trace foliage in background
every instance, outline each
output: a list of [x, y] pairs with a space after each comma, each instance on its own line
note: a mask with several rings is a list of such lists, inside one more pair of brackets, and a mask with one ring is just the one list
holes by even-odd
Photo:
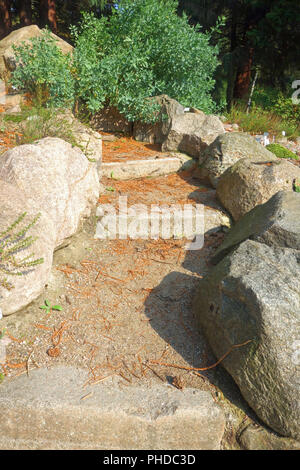
[[207, 112], [213, 111], [214, 105], [210, 93], [214, 85], [213, 73], [217, 65], [216, 49], [209, 45], [210, 37], [189, 26], [186, 16], [178, 17], [176, 13], [177, 2], [173, 0], [141, 0], [137, 2], [121, 0], [109, 19], [105, 17], [98, 19], [91, 15], [85, 14], [81, 26], [71, 28], [75, 44], [74, 63], [77, 74], [76, 94], [87, 103], [89, 109], [94, 112], [98, 110], [107, 103], [115, 106], [131, 121], [138, 119], [151, 122], [156, 107], [145, 98], [165, 93], [179, 101], [184, 105], [198, 107]]
[[44, 262], [43, 258], [35, 259], [33, 252], [26, 256], [21, 258], [20, 253], [26, 250], [32, 246], [36, 239], [31, 236], [27, 236], [28, 231], [36, 224], [40, 216], [39, 214], [28, 224], [21, 228], [20, 225], [24, 220], [27, 214], [24, 212], [4, 231], [0, 232], [0, 287], [10, 290], [14, 287], [8, 278], [12, 276], [22, 276], [33, 270], [36, 266]]
[[57, 45], [55, 40], [51, 37], [50, 32], [46, 30], [41, 37], [35, 37], [31, 39], [29, 43], [18, 46], [13, 46], [16, 58], [17, 67], [12, 74], [11, 84], [19, 90], [27, 92], [35, 96], [38, 101], [39, 105], [47, 104], [57, 107], [69, 107], [73, 105], [74, 99], [74, 79], [71, 70], [71, 59], [70, 55], [64, 55]]
[[237, 123], [243, 131], [255, 134], [261, 134], [265, 132], [279, 136], [285, 131], [287, 138], [293, 139], [300, 135], [300, 127], [296, 123], [282, 118], [271, 110], [265, 109], [260, 106], [254, 105], [251, 107], [249, 113], [246, 112], [246, 102], [239, 102], [234, 105], [229, 112], [225, 114], [229, 122]]
[[187, 16], [179, 17], [176, 12], [177, 2], [173, 0], [141, 0], [137, 2], [121, 0], [118, 8], [114, 8], [110, 18], [104, 17], [98, 18], [90, 14], [84, 14], [82, 24], [72, 28], [75, 49], [72, 62], [70, 56], [64, 56], [47, 33], [41, 38], [34, 38], [30, 44], [15, 48], [17, 54], [18, 66], [13, 74], [12, 83], [18, 89], [30, 92], [38, 96], [47, 96], [49, 105], [60, 106], [71, 106], [75, 99], [85, 103], [91, 112], [96, 112], [107, 104], [115, 106], [131, 121], [138, 119], [148, 122], [155, 119], [157, 105], [146, 98], [164, 93], [178, 100], [184, 105], [200, 108], [206, 112], [214, 112], [215, 106], [210, 94], [214, 85], [213, 74], [217, 64], [217, 49], [209, 44], [210, 36], [188, 25]]
[[236, 99], [247, 99], [249, 95], [249, 87], [257, 69], [260, 69], [259, 83], [278, 88], [282, 91], [290, 93], [292, 80], [299, 77], [300, 9], [300, 2], [296, 0], [217, 0], [213, 1], [201, 0], [179, 0], [179, 12], [186, 11], [189, 15], [191, 24], [200, 24], [206, 32], [213, 26], [220, 15], [224, 15], [226, 21], [220, 32], [214, 35], [213, 40], [219, 45], [221, 65], [217, 71], [217, 81], [214, 96], [223, 103], [226, 96], [228, 111]]
[[299, 126], [300, 120], [300, 105], [293, 104], [291, 96], [292, 94], [292, 88], [290, 91], [290, 96], [283, 95], [283, 92], [273, 87], [264, 87], [260, 86], [255, 89], [253, 96], [253, 104], [260, 106], [276, 114], [284, 120]]

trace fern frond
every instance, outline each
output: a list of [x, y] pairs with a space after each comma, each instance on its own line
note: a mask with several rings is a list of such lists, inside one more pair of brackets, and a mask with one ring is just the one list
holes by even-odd
[[44, 258], [34, 258], [34, 253], [31, 253], [21, 258], [17, 256], [20, 253], [31, 247], [37, 239], [37, 237], [27, 236], [28, 231], [37, 223], [41, 215], [39, 212], [29, 223], [20, 229], [20, 225], [24, 220], [27, 214], [25, 211], [5, 230], [0, 233], [0, 287], [10, 290], [15, 287], [8, 281], [7, 276], [20, 276], [25, 275], [32, 271], [36, 266], [44, 262]]

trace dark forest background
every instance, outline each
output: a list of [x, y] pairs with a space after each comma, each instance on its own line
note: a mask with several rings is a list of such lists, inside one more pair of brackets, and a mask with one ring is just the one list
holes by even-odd
[[[206, 31], [214, 27], [219, 19], [221, 25], [212, 36], [212, 40], [218, 44], [220, 52], [220, 65], [216, 75], [215, 100], [219, 102], [222, 98], [227, 104], [227, 109], [231, 108], [232, 102], [248, 96], [251, 81], [259, 71], [259, 82], [265, 86], [273, 87], [284, 92], [290, 89], [292, 81], [299, 78], [300, 12], [300, 0], [179, 0], [178, 15], [185, 11], [189, 17], [190, 24], [199, 25]], [[69, 28], [71, 24], [77, 24], [80, 20], [82, 11], [94, 12], [95, 16], [110, 15], [112, 5], [118, 3], [108, 0], [0, 0], [0, 39], [4, 37], [14, 29], [34, 23], [41, 27], [48, 25], [52, 31], [70, 42]]]

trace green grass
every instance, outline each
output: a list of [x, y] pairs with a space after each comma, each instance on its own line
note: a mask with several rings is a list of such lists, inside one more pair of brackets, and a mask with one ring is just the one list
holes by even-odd
[[275, 144], [270, 144], [266, 146], [267, 149], [273, 153], [279, 158], [285, 158], [298, 160], [298, 156], [294, 153], [292, 152], [288, 149], [278, 144], [274, 143]]
[[236, 103], [230, 112], [225, 114], [225, 115], [229, 122], [236, 123], [240, 126], [241, 130], [253, 134], [263, 134], [264, 132], [268, 132], [273, 135], [280, 136], [282, 135], [282, 131], [285, 131], [286, 137], [289, 139], [294, 139], [300, 135], [300, 126], [287, 120], [284, 120], [277, 115], [260, 107], [254, 107], [250, 110], [248, 115], [246, 112], [246, 105], [243, 103]]
[[58, 137], [70, 143], [75, 147], [77, 144], [76, 139], [72, 131], [70, 123], [63, 116], [63, 110], [42, 107], [34, 104], [32, 107], [23, 107], [20, 113], [13, 114], [4, 116], [4, 122], [16, 124], [20, 135], [17, 140], [17, 145], [29, 144], [46, 137]]

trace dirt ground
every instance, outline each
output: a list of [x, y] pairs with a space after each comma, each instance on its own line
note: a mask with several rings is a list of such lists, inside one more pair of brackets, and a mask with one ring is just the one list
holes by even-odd
[[[91, 383], [112, 374], [120, 376], [120, 381], [126, 384], [149, 378], [164, 381], [177, 377], [182, 386], [208, 387], [205, 376], [196, 375], [197, 371], [193, 371], [155, 364], [153, 360], [185, 367], [204, 367], [215, 362], [203, 338], [196, 332], [191, 307], [191, 300], [198, 281], [206, 273], [210, 251], [223, 239], [223, 232], [208, 235], [203, 250], [189, 252], [184, 249], [187, 240], [94, 240], [96, 217], [92, 216], [85, 223], [83, 230], [73, 238], [68, 246], [55, 253], [51, 278], [44, 294], [24, 311], [4, 319], [6, 335], [11, 341], [7, 349], [7, 362], [1, 366], [8, 376], [13, 376], [34, 366], [45, 366], [61, 363], [82, 366], [89, 368]], [[137, 202], [152, 203], [191, 202], [188, 195], [196, 191], [203, 195], [210, 190], [200, 186], [189, 174], [142, 180], [105, 182], [104, 186], [109, 185], [110, 189], [98, 201], [116, 203], [118, 195], [128, 195], [128, 204]], [[59, 304], [63, 310], [47, 312], [40, 308], [46, 298], [52, 305]]]

